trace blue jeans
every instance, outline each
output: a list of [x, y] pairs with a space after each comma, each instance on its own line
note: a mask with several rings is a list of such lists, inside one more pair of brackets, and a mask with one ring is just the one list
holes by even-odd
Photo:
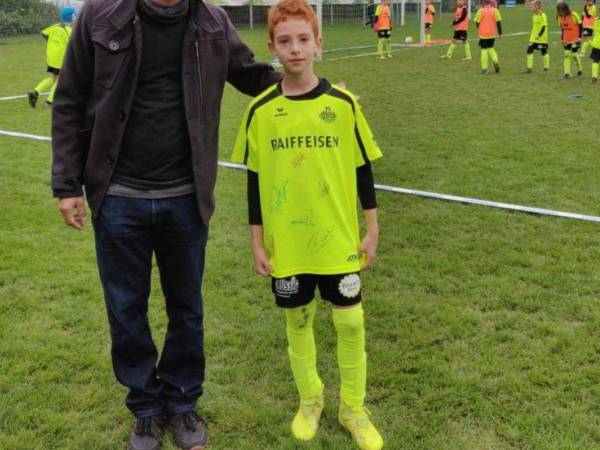
[[[205, 370], [203, 312], [201, 289], [208, 229], [203, 223], [197, 208], [195, 194], [165, 199], [141, 199], [107, 196], [100, 213], [93, 221], [95, 234], [97, 260], [107, 308], [112, 344], [112, 361], [117, 380], [129, 389], [126, 404], [136, 417], [146, 417], [165, 413], [169, 415], [193, 409], [201, 393]], [[152, 337], [147, 315], [153, 252], [156, 256], [168, 319], [168, 329], [160, 359]]]

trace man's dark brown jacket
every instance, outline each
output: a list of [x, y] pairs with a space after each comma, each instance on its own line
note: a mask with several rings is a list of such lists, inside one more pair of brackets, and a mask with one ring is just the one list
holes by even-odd
[[[87, 0], [75, 25], [62, 68], [53, 106], [52, 135], [53, 144], [52, 189], [56, 197], [82, 197], [84, 188], [93, 216], [98, 215], [116, 163], [136, 86], [142, 52], [140, 23], [136, 13], [137, 0]], [[184, 39], [182, 67], [183, 90], [186, 118], [191, 147], [193, 169], [198, 206], [204, 223], [208, 222], [214, 210], [213, 191], [216, 179], [218, 156], [218, 134], [221, 101], [225, 82], [229, 82], [240, 91], [250, 95], [257, 95], [280, 78], [268, 65], [256, 63], [253, 54], [241, 40], [223, 10], [199, 0], [190, 0], [190, 16]]]

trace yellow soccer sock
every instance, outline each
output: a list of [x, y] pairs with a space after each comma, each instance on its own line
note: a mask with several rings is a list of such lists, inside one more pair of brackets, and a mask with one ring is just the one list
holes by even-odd
[[447, 56], [451, 58], [454, 52], [456, 46], [453, 42], [449, 47], [447, 52]]
[[588, 41], [584, 41], [582, 47], [581, 51], [585, 56], [588, 46], [589, 48], [590, 43], [589, 39]]
[[571, 70], [571, 63], [570, 50], [565, 50], [564, 53], [564, 62], [563, 64], [564, 74], [570, 74]]
[[544, 55], [543, 56], [543, 65], [544, 69], [548, 70], [550, 65], [550, 55], [548, 54]]
[[285, 309], [287, 326], [286, 329], [288, 341], [288, 353], [295, 382], [301, 399], [306, 400], [317, 396], [321, 391], [323, 385], [318, 375], [316, 367], [316, 349], [313, 331], [313, 324], [316, 311], [316, 302], [312, 301], [307, 305], [302, 307]]
[[482, 70], [487, 70], [488, 68], [488, 49], [481, 49], [480, 56], [481, 66]]
[[378, 56], [383, 56], [383, 50], [384, 42], [384, 38], [379, 38], [377, 44], [377, 48]]
[[39, 92], [37, 94], [47, 92], [51, 89], [54, 84], [54, 77], [50, 77], [43, 80], [35, 87], [35, 91]]
[[46, 98], [46, 102], [52, 104], [53, 102], [55, 91], [56, 90], [57, 82], [55, 82], [52, 86], [47, 97]]
[[527, 67], [528, 69], [532, 69], [533, 67], [534, 56], [531, 52], [531, 54], [527, 54]]
[[593, 63], [592, 64], [592, 77], [597, 79], [598, 78], [599, 68], [599, 63], [595, 62]]
[[425, 34], [425, 42], [430, 42], [431, 40], [431, 34]]
[[351, 308], [333, 308], [333, 322], [337, 332], [337, 354], [341, 380], [341, 391], [340, 396], [343, 403], [351, 407], [363, 407], [366, 391], [366, 371], [367, 361], [365, 347], [364, 317], [362, 305], [359, 304]]
[[471, 50], [470, 45], [467, 41], [464, 45], [465, 55], [465, 57], [471, 59]]
[[392, 49], [391, 38], [387, 38], [386, 40], [385, 38], [386, 50], [387, 54], [390, 55], [391, 55]]
[[571, 53], [571, 54], [577, 65], [578, 69], [578, 71], [582, 71], [582, 64], [581, 59], [578, 53], [574, 52]]
[[494, 48], [490, 48], [489, 47], [488, 52], [494, 64], [497, 64], [499, 60], [498, 57], [498, 56]]

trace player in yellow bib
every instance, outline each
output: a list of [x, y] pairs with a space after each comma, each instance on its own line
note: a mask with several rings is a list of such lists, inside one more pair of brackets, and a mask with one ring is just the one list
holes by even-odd
[[[291, 425], [292, 436], [300, 440], [310, 440], [315, 436], [323, 406], [323, 385], [316, 368], [316, 354], [313, 325], [316, 310], [315, 291], [318, 286], [321, 297], [332, 304], [333, 323], [337, 332], [337, 355], [341, 380], [339, 421], [349, 431], [360, 448], [366, 450], [380, 450], [383, 446], [383, 439], [371, 422], [364, 404], [366, 392], [366, 359], [360, 270], [373, 264], [378, 240], [376, 202], [370, 162], [382, 156], [358, 104], [351, 93], [315, 76], [312, 59], [321, 46], [315, 12], [304, 0], [281, 0], [270, 8], [268, 18], [269, 48], [282, 64], [284, 73], [282, 81], [268, 89], [252, 101], [246, 110], [233, 152], [232, 161], [246, 164], [248, 169], [248, 199], [253, 251], [256, 271], [263, 276], [271, 276], [272, 291], [277, 304], [286, 311], [288, 350], [293, 375], [300, 398], [300, 405]], [[358, 197], [365, 211], [367, 233], [361, 242], [356, 208]]]
[[40, 93], [49, 91], [46, 103], [52, 105], [55, 90], [66, 49], [71, 35], [72, 29], [71, 24], [75, 18], [76, 12], [75, 8], [71, 6], [66, 6], [60, 9], [60, 22], [50, 26], [44, 29], [41, 34], [47, 41], [46, 53], [47, 71], [52, 76], [43, 80], [31, 91], [27, 93], [29, 104], [35, 109]]
[[543, 69], [546, 74], [549, 69], [548, 38], [548, 22], [546, 14], [542, 10], [542, 0], [535, 0], [532, 4], [533, 13], [532, 20], [532, 27], [527, 50], [527, 67], [525, 73], [532, 73], [534, 56], [533, 55], [535, 50], [539, 50], [542, 55], [543, 61]]

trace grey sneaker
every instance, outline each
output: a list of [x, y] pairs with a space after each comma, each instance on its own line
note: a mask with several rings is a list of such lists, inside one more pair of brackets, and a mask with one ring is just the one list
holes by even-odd
[[134, 429], [130, 436], [127, 448], [127, 450], [158, 450], [161, 446], [160, 436], [162, 431], [160, 426], [160, 422], [157, 416], [151, 416], [153, 417], [137, 418]]
[[207, 447], [208, 441], [208, 432], [205, 424], [201, 417], [195, 411], [188, 411], [170, 416], [167, 421], [172, 428], [174, 443], [184, 450], [201, 450]]

